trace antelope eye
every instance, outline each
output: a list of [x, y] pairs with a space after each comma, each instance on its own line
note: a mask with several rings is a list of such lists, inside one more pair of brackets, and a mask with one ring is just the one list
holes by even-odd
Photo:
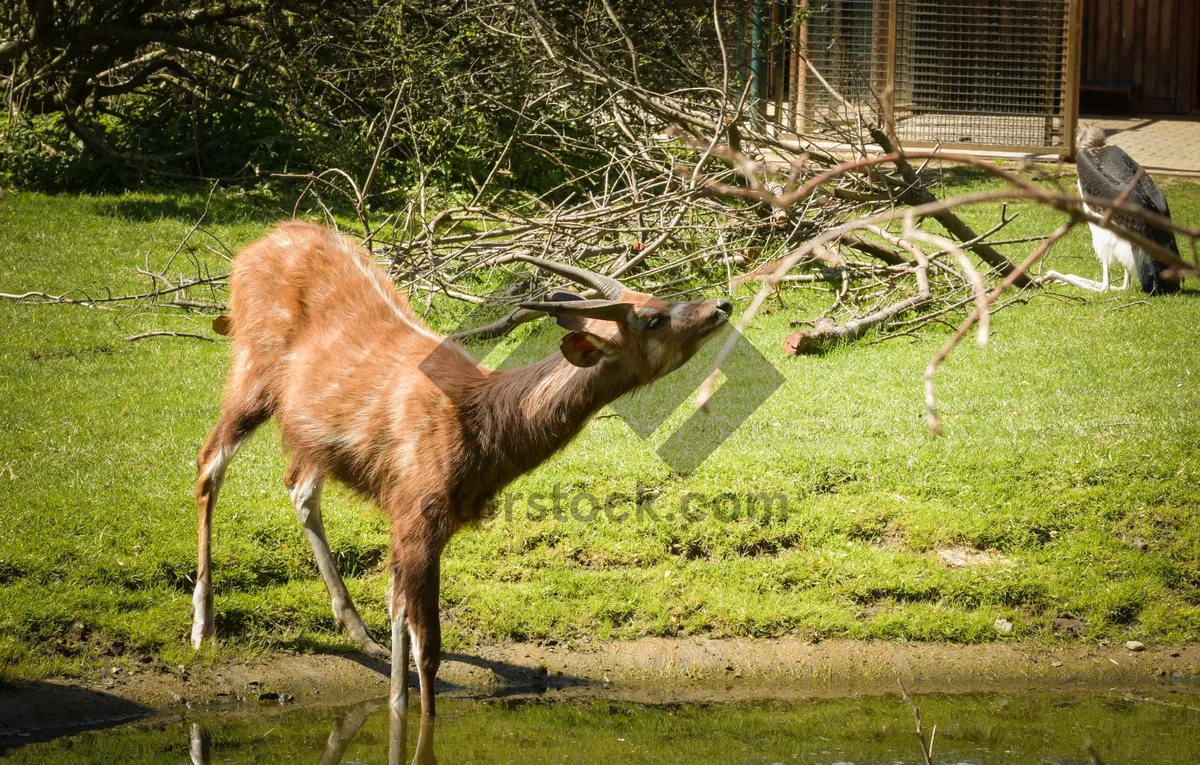
[[660, 329], [666, 326], [668, 322], [668, 318], [663, 315], [658, 315], [649, 320], [645, 328], [648, 331], [652, 331]]

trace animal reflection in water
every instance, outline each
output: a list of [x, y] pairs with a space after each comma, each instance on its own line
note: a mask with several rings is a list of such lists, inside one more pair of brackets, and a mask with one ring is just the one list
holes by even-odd
[[[319, 765], [336, 765], [341, 762], [356, 736], [369, 717], [385, 705], [385, 699], [372, 699], [354, 706], [336, 722], [330, 734], [324, 751], [317, 763]], [[389, 765], [400, 765], [407, 762], [407, 716], [389, 706]], [[426, 715], [420, 715], [420, 726], [412, 765], [436, 765], [433, 742], [434, 734], [434, 718]], [[211, 735], [200, 723], [193, 723], [190, 730], [189, 753], [192, 765], [213, 765], [213, 757]]]

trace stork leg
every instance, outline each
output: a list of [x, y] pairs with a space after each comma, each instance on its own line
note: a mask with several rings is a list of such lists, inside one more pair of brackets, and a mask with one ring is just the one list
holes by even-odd
[[1123, 281], [1121, 287], [1118, 288], [1114, 287], [1113, 289], [1124, 291], [1129, 289], [1130, 283], [1130, 274], [1128, 270], [1124, 270]]
[[1074, 275], [1064, 274], [1051, 270], [1042, 275], [1038, 280], [1039, 283], [1047, 281], [1057, 281], [1092, 291], [1103, 292], [1109, 289], [1106, 266], [1104, 281], [1099, 282]]

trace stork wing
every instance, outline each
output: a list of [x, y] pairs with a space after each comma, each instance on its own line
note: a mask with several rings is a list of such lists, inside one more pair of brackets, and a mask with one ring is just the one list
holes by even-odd
[[[1078, 153], [1077, 166], [1080, 185], [1086, 195], [1114, 202], [1142, 168], [1118, 146], [1105, 146], [1094, 149], [1086, 149]], [[1148, 175], [1143, 174], [1127, 198], [1128, 202], [1165, 217], [1171, 217], [1167, 201], [1161, 189]]]

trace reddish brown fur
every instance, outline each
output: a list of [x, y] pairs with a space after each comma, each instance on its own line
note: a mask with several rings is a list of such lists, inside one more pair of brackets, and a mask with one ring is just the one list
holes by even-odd
[[235, 348], [220, 420], [199, 455], [201, 475], [196, 488], [201, 523], [200, 579], [208, 580], [207, 543], [209, 518], [229, 451], [268, 418], [275, 417], [293, 461], [286, 480], [290, 489], [313, 476], [334, 476], [376, 501], [391, 518], [393, 562], [419, 653], [423, 708], [433, 713], [432, 681], [439, 662], [438, 563], [443, 546], [461, 526], [479, 517], [489, 499], [516, 477], [534, 467], [575, 437], [591, 415], [615, 398], [680, 366], [724, 321], [729, 309], [723, 300], [673, 304], [629, 291], [625, 301], [671, 314], [671, 327], [654, 333], [637, 331], [611, 321], [565, 317], [559, 323], [601, 340], [608, 356], [594, 367], [577, 367], [558, 353], [535, 365], [514, 371], [493, 371], [479, 366], [462, 348], [429, 331], [359, 245], [320, 226], [290, 221], [241, 251], [233, 267], [229, 325]]

